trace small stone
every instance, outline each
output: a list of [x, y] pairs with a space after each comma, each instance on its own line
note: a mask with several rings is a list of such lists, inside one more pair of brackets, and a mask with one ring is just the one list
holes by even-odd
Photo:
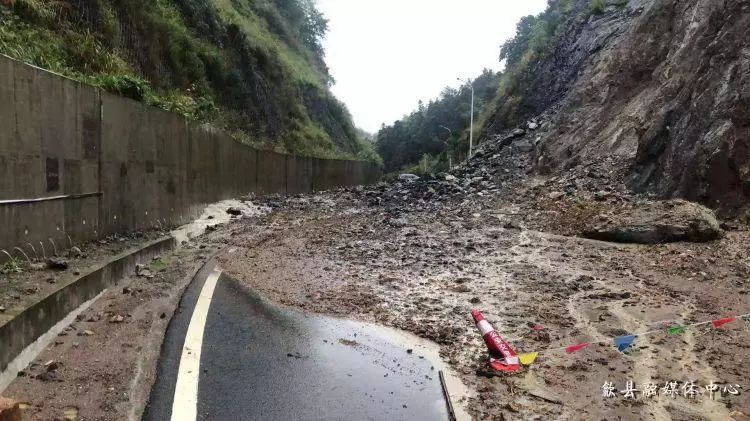
[[35, 378], [39, 380], [44, 382], [53, 381], [58, 381], [58, 377], [56, 371], [47, 371], [49, 372], [44, 372], [35, 376]]
[[68, 263], [65, 259], [57, 257], [50, 257], [47, 261], [47, 268], [55, 270], [67, 270], [68, 268]]
[[137, 263], [135, 272], [138, 277], [153, 278], [154, 276], [152, 272], [142, 264], [138, 264]]
[[605, 191], [599, 191], [594, 194], [594, 199], [597, 201], [605, 201], [610, 195], [610, 193]]
[[518, 143], [514, 145], [514, 149], [518, 150], [518, 151], [526, 153], [531, 152], [534, 148], [532, 144], [528, 142], [518, 142]]
[[525, 130], [521, 128], [516, 128], [518, 129], [514, 129], [511, 133], [511, 136], [516, 137], [524, 136], [526, 133], [526, 131]]
[[734, 231], [738, 230], [738, 226], [735, 224], [726, 222], [722, 222], [720, 225], [720, 228], [725, 231]]
[[94, 336], [95, 334], [96, 333], [91, 330], [85, 330], [78, 336]]
[[388, 224], [394, 227], [400, 228], [409, 225], [409, 221], [407, 219], [403, 218], [393, 218], [388, 221]]
[[3, 306], [0, 306], [0, 313], [4, 313], [6, 310], [7, 309]]
[[420, 179], [420, 177], [416, 175], [412, 174], [401, 174], [398, 176], [398, 180], [401, 181], [405, 182], [410, 183], [414, 182]]
[[57, 370], [59, 367], [59, 363], [54, 361], [55, 360], [50, 360], [44, 364], [45, 367], [47, 372], [51, 372]]
[[234, 216], [238, 216], [242, 215], [242, 210], [236, 207], [231, 207], [227, 209], [226, 212], [227, 213]]
[[109, 319], [110, 324], [111, 323], [121, 323], [125, 320], [124, 316], [120, 315], [116, 315]]
[[43, 263], [33, 263], [29, 266], [31, 270], [38, 271], [44, 270], [46, 269], [46, 265]]
[[73, 246], [68, 252], [68, 256], [71, 257], [79, 258], [83, 256], [83, 253], [81, 249], [77, 247]]

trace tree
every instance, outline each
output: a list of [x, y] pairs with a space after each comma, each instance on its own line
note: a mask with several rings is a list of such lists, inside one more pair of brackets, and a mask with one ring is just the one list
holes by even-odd
[[[464, 148], [468, 149], [466, 138], [470, 119], [471, 91], [467, 85], [458, 89], [446, 87], [438, 98], [425, 104], [420, 100], [415, 111], [389, 126], [382, 126], [377, 135], [377, 149], [383, 158], [386, 171], [391, 172], [419, 164], [435, 166], [447, 167], [446, 150], [450, 150], [455, 161]], [[482, 74], [472, 82], [476, 92], [475, 105], [478, 115], [496, 92], [499, 75], [489, 70], [484, 70]], [[441, 127], [442, 126], [449, 128], [450, 132]]]

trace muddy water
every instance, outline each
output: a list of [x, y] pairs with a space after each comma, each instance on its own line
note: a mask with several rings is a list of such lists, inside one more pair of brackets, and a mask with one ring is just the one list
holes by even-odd
[[172, 231], [171, 234], [176, 239], [178, 244], [196, 237], [204, 233], [207, 227], [224, 224], [230, 221], [232, 217], [226, 210], [233, 207], [240, 209], [244, 217], [261, 215], [268, 212], [267, 208], [257, 206], [248, 201], [241, 201], [232, 199], [223, 201], [208, 205], [199, 218]]
[[355, 322], [350, 322], [352, 325], [357, 326], [362, 330], [383, 340], [385, 340], [398, 347], [413, 350], [413, 354], [428, 360], [435, 368], [435, 370], [440, 370], [444, 373], [446, 385], [454, 410], [457, 420], [470, 420], [471, 418], [466, 410], [468, 399], [472, 396], [472, 392], [463, 383], [453, 369], [449, 367], [439, 354], [440, 349], [439, 345], [434, 342], [424, 339], [405, 331], [379, 325]]

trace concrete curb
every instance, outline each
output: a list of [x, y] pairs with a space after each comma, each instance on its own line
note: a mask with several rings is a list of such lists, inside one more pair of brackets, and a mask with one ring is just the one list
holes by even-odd
[[151, 242], [134, 250], [130, 250], [113, 257], [84, 274], [71, 280], [26, 308], [9, 320], [0, 325], [0, 372], [4, 371], [12, 360], [29, 345], [78, 307], [121, 279], [134, 273], [136, 264], [149, 261], [154, 257], [174, 248], [175, 240], [171, 237], [166, 237]]

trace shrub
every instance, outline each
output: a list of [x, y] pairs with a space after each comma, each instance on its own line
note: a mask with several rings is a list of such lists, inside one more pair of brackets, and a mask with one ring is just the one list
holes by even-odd
[[92, 80], [94, 84], [109, 92], [114, 93], [139, 101], [143, 101], [148, 98], [151, 90], [149, 83], [145, 80], [139, 77], [131, 75], [99, 75]]
[[605, 4], [604, 0], [591, 0], [589, 7], [589, 10], [590, 14], [602, 14], [604, 11], [606, 5]]
[[55, 13], [46, 3], [40, 0], [17, 0], [12, 3], [14, 12], [23, 19], [29, 22], [40, 25], [48, 26], [54, 24]]
[[28, 264], [24, 261], [14, 258], [3, 264], [0, 268], [0, 273], [7, 274], [22, 273], [27, 265]]

